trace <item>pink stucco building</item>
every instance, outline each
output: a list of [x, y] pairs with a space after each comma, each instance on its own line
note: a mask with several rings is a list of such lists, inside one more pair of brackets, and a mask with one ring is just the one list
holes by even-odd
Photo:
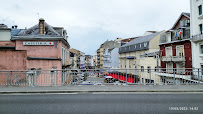
[[[69, 68], [69, 53], [68, 48], [69, 50], [70, 46], [67, 40], [67, 34], [66, 29], [65, 31], [63, 27], [53, 27], [46, 23], [44, 19], [40, 18], [39, 23], [28, 29], [17, 29], [17, 27], [8, 28], [4, 25], [0, 25], [0, 70], [52, 70], [56, 69], [57, 70], [65, 69]], [[50, 82], [54, 80], [50, 80], [51, 77], [47, 76], [45, 79], [43, 76], [43, 80], [47, 83], [52, 83]], [[53, 77], [55, 82], [57, 80], [60, 85], [60, 81], [62, 77], [58, 76], [57, 77]], [[38, 80], [42, 82], [41, 76], [37, 76], [39, 77], [34, 80]], [[5, 84], [9, 79], [9, 77], [4, 77]], [[22, 76], [19, 78], [23, 78], [26, 76]], [[1, 83], [4, 81], [0, 82]]]

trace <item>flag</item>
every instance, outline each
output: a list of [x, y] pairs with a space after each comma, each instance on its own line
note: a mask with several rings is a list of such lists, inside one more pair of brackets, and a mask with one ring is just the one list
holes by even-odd
[[175, 32], [174, 36], [175, 34], [175, 40], [177, 36], [177, 32]]
[[182, 30], [180, 30], [180, 35], [182, 35]]

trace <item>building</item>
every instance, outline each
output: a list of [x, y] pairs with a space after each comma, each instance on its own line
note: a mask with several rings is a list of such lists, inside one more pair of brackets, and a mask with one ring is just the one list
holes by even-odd
[[95, 68], [94, 63], [93, 56], [91, 55], [85, 55], [85, 68], [88, 69], [94, 69]]
[[93, 55], [93, 64], [94, 68], [96, 68], [97, 62], [97, 54], [95, 55]]
[[110, 54], [111, 58], [110, 56], [111, 59], [111, 61], [110, 68], [113, 69], [119, 69], [119, 48], [116, 47], [116, 48], [111, 49]]
[[118, 38], [114, 41], [108, 41], [108, 40], [106, 41], [102, 44], [101, 44], [99, 49], [97, 49], [97, 68], [106, 69], [106, 68], [110, 68], [111, 60], [110, 62], [111, 57], [110, 54], [110, 50], [111, 50], [116, 47], [118, 48], [121, 44], [119, 43], [121, 39]]
[[[3, 55], [0, 63], [2, 67], [1, 70], [22, 70], [39, 69], [43, 70], [60, 69], [65, 68], [68, 66], [68, 62], [69, 58], [69, 52], [68, 50], [70, 46], [67, 40], [67, 35], [66, 30], [65, 30], [61, 27], [53, 27], [47, 24], [44, 19], [41, 18], [38, 24], [28, 29], [17, 29], [17, 26], [15, 29], [11, 29], [7, 28], [7, 32], [4, 33], [4, 35], [0, 34], [2, 38], [1, 39], [1, 55]], [[23, 58], [27, 59], [23, 61], [19, 60], [19, 62], [15, 63], [17, 60], [14, 59], [21, 59], [17, 57], [19, 56], [14, 57], [14, 53], [18, 53], [16, 52], [23, 53], [24, 53]], [[8, 58], [9, 62], [5, 63], [4, 61], [7, 61]], [[19, 66], [24, 66], [23, 68]], [[14, 65], [18, 65], [18, 67], [16, 66]]]
[[72, 67], [72, 68], [77, 69], [81, 69], [85, 68], [85, 53], [76, 49], [72, 49], [74, 48], [68, 50], [71, 52]]
[[80, 69], [84, 69], [85, 67], [85, 53], [81, 51], [79, 51], [79, 67]]
[[[191, 41], [192, 45], [192, 64], [193, 68], [203, 68], [203, 31], [202, 27], [203, 23], [203, 8], [202, 10], [203, 5], [203, 1], [201, 0], [190, 0], [190, 9], [191, 13], [190, 20], [190, 31], [191, 29], [190, 33], [192, 34], [190, 34], [192, 42]], [[202, 74], [203, 76], [203, 71]]]
[[[192, 57], [190, 37], [190, 14], [188, 13], [184, 13], [183, 11], [171, 29], [162, 34], [160, 41], [160, 45], [161, 57], [160, 55], [161, 61], [161, 68], [163, 68], [164, 73], [161, 73], [160, 75], [164, 83], [178, 83], [191, 80], [191, 73], [187, 73], [190, 72], [191, 72], [192, 64]], [[178, 77], [175, 79], [173, 78], [174, 76], [173, 72], [174, 74], [175, 72], [175, 77]]]
[[[69, 67], [69, 53], [68, 48], [69, 50], [70, 46], [68, 42], [66, 30], [63, 29], [65, 28], [59, 27], [53, 27], [46, 23], [44, 19], [40, 18], [39, 23], [28, 29], [18, 29], [17, 26], [13, 27], [11, 28], [13, 29], [8, 28], [4, 25], [1, 25], [0, 34], [0, 70], [52, 70], [56, 69], [58, 70], [65, 69]], [[55, 78], [54, 71], [53, 74], [49, 76], [47, 76], [45, 80], [49, 83], [54, 84], [55, 80], [59, 80], [58, 84], [61, 84], [60, 80]], [[37, 73], [36, 79], [34, 79], [38, 81], [43, 79], [40, 79], [45, 77], [41, 77], [39, 73]], [[25, 78], [27, 76], [23, 75], [20, 79], [15, 78], [14, 82]], [[12, 79], [6, 78], [4, 78], [4, 81], [9, 81]], [[59, 78], [63, 78], [61, 77], [56, 77]], [[29, 76], [28, 74], [25, 75]]]
[[[126, 72], [133, 75], [139, 76], [140, 83], [160, 83], [161, 81], [160, 77], [154, 74], [151, 74], [151, 77], [149, 77], [149, 72], [144, 71], [144, 69], [148, 69], [148, 71], [152, 69], [157, 69], [155, 68], [160, 67], [159, 52], [159, 45], [160, 35], [165, 31], [160, 31], [162, 32], [157, 32], [152, 34], [138, 37], [125, 44], [119, 48], [119, 55], [120, 71], [122, 72]], [[134, 69], [138, 69], [140, 71], [138, 71]]]

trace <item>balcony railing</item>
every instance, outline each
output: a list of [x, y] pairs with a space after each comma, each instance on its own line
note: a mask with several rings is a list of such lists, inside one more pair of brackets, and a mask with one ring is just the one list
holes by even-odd
[[163, 56], [162, 59], [162, 61], [167, 62], [171, 62], [172, 61], [172, 57]]
[[185, 62], [186, 60], [185, 61], [185, 56], [170, 56], [166, 57], [168, 56], [163, 56], [162, 59], [162, 61], [167, 62]]
[[173, 56], [172, 59], [173, 62], [182, 62], [186, 61], [185, 58], [185, 56]]
[[203, 34], [200, 34], [192, 36], [192, 41], [195, 42], [202, 41], [203, 39]]
[[103, 55], [103, 57], [108, 58], [112, 57], [109, 55]]

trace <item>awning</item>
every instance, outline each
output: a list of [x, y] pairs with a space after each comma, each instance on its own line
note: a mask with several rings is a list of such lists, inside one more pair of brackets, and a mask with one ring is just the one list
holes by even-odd
[[126, 57], [126, 59], [133, 59], [137, 58], [133, 56], [130, 56]]
[[[112, 73], [109, 73], [108, 76], [110, 76], [118, 80], [126, 82], [126, 76], [116, 74]], [[135, 79], [134, 77], [127, 77], [127, 82], [132, 83], [134, 83]]]

